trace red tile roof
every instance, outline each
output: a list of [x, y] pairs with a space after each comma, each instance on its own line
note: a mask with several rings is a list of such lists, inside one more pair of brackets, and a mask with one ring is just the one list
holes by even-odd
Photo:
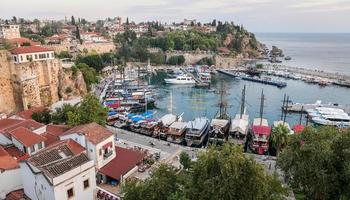
[[19, 166], [16, 159], [15, 159], [11, 156], [8, 153], [4, 148], [0, 146], [0, 171], [14, 169], [19, 167]]
[[26, 160], [29, 156], [28, 154], [23, 152], [13, 145], [9, 146], [4, 147], [4, 148], [10, 156], [15, 158], [18, 160], [16, 161], [21, 161]]
[[7, 128], [19, 123], [23, 121], [24, 120], [12, 119], [3, 119], [1, 120], [0, 121], [0, 130], [5, 130]]
[[23, 45], [23, 43], [28, 43], [32, 46], [40, 45], [40, 43], [39, 42], [35, 42], [27, 38], [21, 37], [22, 38], [17, 38], [9, 39], [9, 42], [16, 45]]
[[63, 135], [63, 133], [70, 129], [67, 126], [63, 125], [47, 125], [46, 130], [47, 131], [43, 134], [41, 135], [44, 136], [46, 138], [45, 145], [46, 146], [50, 146], [50, 145], [59, 141], [61, 141], [60, 140], [59, 136]]
[[253, 133], [255, 134], [270, 135], [271, 129], [270, 127], [266, 126], [253, 126], [252, 129]]
[[35, 108], [34, 106], [34, 108], [30, 108], [30, 109], [19, 112], [15, 114], [17, 116], [24, 119], [32, 119], [32, 117], [33, 113], [37, 112], [41, 112], [45, 109], [42, 107]]
[[81, 135], [85, 135], [88, 141], [89, 141], [93, 144], [98, 144], [101, 142], [102, 142], [113, 135], [113, 133], [104, 127], [94, 122], [93, 123], [82, 125], [75, 127], [65, 132], [64, 135], [67, 135], [76, 133]]
[[45, 148], [41, 150], [37, 153], [31, 156], [26, 162], [30, 164], [29, 167], [33, 166], [40, 170], [44, 175], [51, 178], [59, 176], [90, 161], [85, 152], [81, 150], [86, 150], [75, 142], [71, 140], [64, 140], [66, 141], [59, 142], [49, 147]]
[[115, 147], [116, 153], [116, 157], [106, 165], [99, 170], [100, 174], [101, 173], [117, 180], [120, 180], [121, 176], [124, 175], [132, 169], [143, 160], [143, 159], [146, 155], [142, 152], [135, 150], [118, 147]]
[[6, 195], [6, 196], [5, 200], [25, 200], [30, 199], [25, 195], [24, 190], [25, 189], [21, 189], [13, 191]]
[[30, 46], [26, 47], [22, 47], [14, 48], [15, 49], [11, 50], [11, 53], [16, 55], [19, 54], [33, 53], [42, 52], [46, 52], [53, 51], [53, 50], [39, 46]]
[[31, 131], [26, 128], [22, 127], [19, 127], [9, 132], [11, 136], [15, 138], [15, 139], [26, 147], [30, 147], [46, 140], [46, 138]]
[[20, 122], [8, 127], [4, 130], [9, 132], [19, 127], [24, 127], [30, 130], [34, 130], [44, 126], [46, 125], [37, 122], [33, 120], [21, 120]]

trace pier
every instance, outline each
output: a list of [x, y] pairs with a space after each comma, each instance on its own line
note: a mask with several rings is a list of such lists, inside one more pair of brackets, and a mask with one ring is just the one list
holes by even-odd
[[246, 76], [240, 76], [232, 73], [228, 71], [222, 70], [216, 70], [220, 73], [236, 78], [241, 78], [243, 80], [254, 82], [270, 85], [277, 86], [278, 88], [282, 88], [287, 86], [287, 83], [283, 82], [281, 82], [273, 80], [263, 79], [257, 78]]

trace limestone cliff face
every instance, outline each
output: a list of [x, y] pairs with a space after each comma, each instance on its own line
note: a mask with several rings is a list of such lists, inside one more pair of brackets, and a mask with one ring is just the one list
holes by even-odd
[[87, 89], [86, 84], [84, 80], [83, 74], [78, 70], [74, 73], [73, 73], [72, 69], [68, 69], [62, 68], [59, 73], [59, 77], [58, 75], [59, 81], [58, 94], [60, 98], [62, 98], [66, 100], [76, 96], [82, 96], [87, 93]]
[[0, 50], [0, 111], [7, 114], [28, 108], [32, 106], [38, 107], [42, 106], [46, 107], [56, 102], [61, 98], [66, 99], [82, 95], [86, 93], [86, 85], [82, 73], [79, 71], [73, 75], [70, 69], [64, 69], [59, 59], [54, 59], [42, 61], [38, 61], [19, 64], [14, 64], [11, 59], [9, 52], [5, 50]]

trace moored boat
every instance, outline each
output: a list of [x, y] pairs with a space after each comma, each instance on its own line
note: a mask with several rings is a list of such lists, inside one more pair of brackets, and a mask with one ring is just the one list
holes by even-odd
[[203, 145], [208, 135], [209, 125], [209, 121], [208, 119], [204, 117], [199, 117], [201, 118], [196, 118], [192, 121], [187, 122], [186, 133], [185, 139], [188, 146], [199, 146]]

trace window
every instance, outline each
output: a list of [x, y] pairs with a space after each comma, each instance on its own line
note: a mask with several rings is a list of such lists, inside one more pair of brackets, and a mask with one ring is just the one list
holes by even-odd
[[45, 57], [49, 58], [49, 56], [50, 58], [49, 53], [45, 54], [48, 56]]
[[89, 187], [89, 179], [85, 180], [83, 183], [84, 189], [90, 188]]
[[42, 148], [42, 144], [41, 141], [38, 145], [38, 148], [41, 149]]
[[71, 198], [75, 195], [74, 194], [73, 188], [69, 188], [71, 189], [67, 190], [67, 194], [69, 200]]
[[35, 151], [35, 147], [33, 145], [31, 148], [31, 153]]
[[51, 57], [54, 58], [54, 53], [51, 53]]
[[102, 153], [102, 149], [99, 149], [99, 154], [101, 157]]
[[17, 62], [17, 58], [18, 57], [14, 56], [14, 61]]
[[35, 55], [35, 59], [38, 59], [38, 55], [36, 53]]
[[20, 56], [20, 60], [23, 61], [23, 56]]

